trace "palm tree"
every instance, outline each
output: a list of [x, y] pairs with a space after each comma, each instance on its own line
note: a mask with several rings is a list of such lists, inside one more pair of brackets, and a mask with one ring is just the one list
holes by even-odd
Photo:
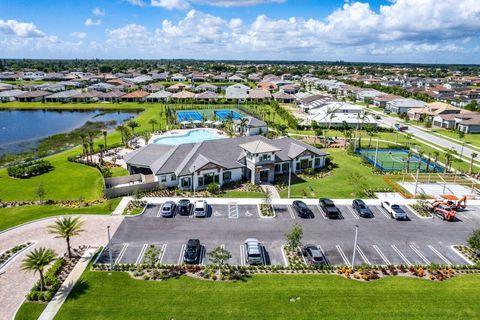
[[157, 123], [159, 122], [155, 119], [151, 119], [147, 122], [152, 126], [152, 132], [156, 131], [155, 130], [155, 125], [159, 124]]
[[45, 290], [44, 269], [55, 259], [56, 253], [52, 249], [48, 249], [44, 247], [39, 248], [34, 250], [26, 255], [26, 258], [22, 262], [22, 270], [31, 271], [35, 273], [38, 272], [40, 277], [40, 290], [43, 291]]
[[85, 158], [87, 155], [88, 150], [89, 149], [85, 148], [86, 142], [86, 136], [87, 138], [86, 134], [83, 134], [83, 133], [78, 136], [81, 138], [82, 142], [82, 151]]
[[107, 142], [107, 136], [108, 132], [105, 130], [102, 131], [102, 132], [104, 139], [104, 145], [106, 149], [108, 145]]
[[245, 135], [246, 131], [245, 129], [247, 126], [248, 122], [248, 118], [245, 117], [240, 120], [240, 126], [242, 133], [242, 135]]
[[104, 144], [99, 144], [100, 153], [99, 157], [100, 157], [99, 161], [99, 165], [102, 165], [103, 161], [103, 158], [104, 146], [105, 148]]
[[471, 158], [469, 166], [469, 174], [472, 174], [473, 169], [473, 165], [474, 159], [479, 155], [476, 153], [472, 153], [471, 156]]
[[410, 165], [411, 157], [413, 156], [413, 152], [409, 150], [407, 154], [407, 173], [411, 172], [410, 171]]
[[451, 151], [450, 149], [446, 151], [445, 156], [446, 162], [445, 164], [444, 173], [447, 173], [451, 164], [450, 162], [451, 162], [453, 154], [452, 153], [452, 149]]
[[439, 153], [438, 151], [434, 151], [433, 153], [434, 159], [434, 166], [433, 170], [435, 173], [437, 166], [438, 159], [439, 157]]
[[138, 124], [139, 123], [133, 120], [132, 120], [128, 122], [127, 125], [127, 126], [131, 128], [132, 132], [133, 135], [134, 133], [135, 128], [137, 128], [141, 126]]
[[407, 143], [407, 147], [410, 148], [411, 142], [411, 138], [412, 140], [413, 136], [411, 133], [407, 133], [406, 137]]
[[68, 256], [70, 259], [72, 256], [71, 251], [70, 238], [77, 235], [86, 230], [82, 229], [84, 222], [78, 217], [73, 218], [71, 217], [63, 217], [55, 220], [54, 224], [48, 227], [49, 233], [58, 235], [55, 238], [62, 238], [66, 239]]
[[428, 173], [430, 169], [431, 159], [431, 155], [432, 154], [428, 153], [427, 157], [426, 172]]

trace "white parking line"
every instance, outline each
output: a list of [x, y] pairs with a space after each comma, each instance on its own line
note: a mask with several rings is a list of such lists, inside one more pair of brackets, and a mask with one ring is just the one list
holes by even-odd
[[411, 266], [412, 264], [406, 257], [395, 245], [391, 245], [392, 248], [400, 257], [408, 266]]
[[355, 219], [359, 220], [359, 216], [355, 213], [351, 207], [347, 205], [346, 208], [347, 206], [347, 211], [353, 215]]
[[206, 254], [206, 250], [205, 246], [202, 245], [201, 250], [200, 256], [201, 258], [199, 262], [201, 263], [199, 264], [203, 266], [205, 262]]
[[161, 246], [161, 250], [158, 260], [158, 262], [161, 264], [166, 251], [167, 247], [168, 244], [164, 244]]
[[262, 263], [263, 265], [267, 265], [266, 260], [266, 250], [264, 246], [262, 244], [261, 246], [261, 251], [262, 259]]
[[292, 219], [295, 219], [296, 218], [292, 208], [290, 205], [287, 205], [287, 210], [288, 210], [290, 215]]
[[228, 218], [234, 218], [238, 219], [239, 217], [239, 211], [238, 204], [234, 202], [230, 203], [228, 203]]
[[391, 265], [391, 263], [388, 259], [379, 248], [377, 245], [372, 245], [372, 246], [376, 251], [385, 263], [387, 265]]
[[240, 260], [241, 265], [246, 265], [245, 254], [245, 250], [244, 245], [240, 245], [240, 254], [241, 262]]
[[163, 208], [163, 203], [161, 204], [156, 216], [157, 218], [160, 217], [161, 217], [161, 213]]
[[181, 265], [183, 262], [183, 258], [185, 251], [186, 246], [184, 243], [181, 248], [181, 249], [178, 261], [178, 265]]
[[115, 258], [115, 264], [119, 263], [125, 253], [126, 249], [128, 248], [128, 244], [124, 244], [117, 258], [116, 260]]
[[429, 249], [433, 252], [442, 260], [448, 265], [452, 265], [452, 263], [444, 256], [431, 245], [428, 245]]
[[372, 265], [371, 263], [364, 253], [361, 248], [357, 245], [357, 251], [360, 255], [366, 264], [371, 265]]
[[281, 250], [285, 266], [288, 266], [289, 265], [288, 260], [285, 253], [285, 245], [282, 245], [281, 248]]
[[387, 219], [392, 219], [390, 215], [387, 213], [385, 211], [381, 206], [375, 206], [379, 212], [380, 211]]
[[349, 267], [351, 266], [351, 264], [348, 260], [344, 252], [340, 246], [338, 245], [336, 245], [336, 248], [339, 253], [344, 261], [345, 265]]
[[136, 261], [135, 264], [140, 264], [142, 260], [148, 246], [148, 244], [144, 244], [142, 247], [142, 248]]
[[323, 217], [324, 219], [328, 219], [323, 210], [320, 206], [321, 205], [316, 205], [317, 208]]
[[303, 259], [305, 265], [308, 265], [304, 254], [302, 249], [300, 248], [302, 247], [298, 247], [298, 249]]
[[317, 247], [320, 251], [321, 251], [327, 265], [331, 265], [330, 264], [326, 255], [323, 249], [319, 244]]
[[431, 263], [413, 244], [411, 244], [409, 245], [412, 250], [423, 260], [425, 264], [431, 264]]
[[459, 256], [467, 263], [470, 265], [475, 265], [475, 263], [471, 261], [460, 252], [453, 246], [451, 246], [452, 251], [453, 251]]

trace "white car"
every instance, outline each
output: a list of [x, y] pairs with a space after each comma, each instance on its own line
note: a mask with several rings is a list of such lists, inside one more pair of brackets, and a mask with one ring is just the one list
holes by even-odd
[[207, 204], [205, 200], [197, 200], [194, 205], [194, 216], [197, 217], [207, 217]]
[[381, 204], [382, 208], [383, 208], [390, 214], [393, 219], [400, 220], [405, 220], [407, 219], [407, 215], [406, 213], [399, 205], [395, 204], [391, 204], [391, 203], [387, 201], [383, 201]]

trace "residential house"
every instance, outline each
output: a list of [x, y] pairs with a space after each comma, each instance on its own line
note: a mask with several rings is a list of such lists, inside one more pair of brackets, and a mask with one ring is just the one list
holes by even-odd
[[150, 95], [146, 97], [146, 101], [149, 102], [163, 102], [167, 101], [172, 94], [171, 92], [163, 90], [162, 90], [150, 94]]
[[296, 84], [288, 84], [280, 87], [280, 91], [281, 91], [288, 94], [295, 94], [299, 92], [301, 88], [301, 86]]
[[319, 126], [328, 127], [340, 127], [346, 124], [351, 127], [355, 127], [363, 125], [377, 126], [377, 123], [373, 116], [365, 114], [364, 109], [362, 106], [339, 101], [332, 101], [324, 104], [322, 107], [309, 110], [306, 122], [302, 124], [309, 126], [314, 120]]
[[276, 84], [272, 82], [261, 82], [257, 84], [257, 89], [261, 89], [266, 90], [270, 92], [278, 90], [278, 88]]
[[14, 86], [10, 84], [6, 83], [1, 83], [0, 81], [0, 92], [9, 90], [13, 90], [14, 88]]
[[398, 99], [402, 99], [402, 97], [394, 95], [390, 95], [384, 94], [386, 95], [381, 95], [374, 98], [373, 97], [372, 104], [377, 107], [384, 108], [386, 107], [388, 102]]
[[185, 90], [189, 90], [193, 87], [189, 84], [182, 83], [178, 83], [173, 85], [172, 85], [167, 88], [166, 90], [173, 93], [177, 93]]
[[161, 187], [176, 187], [188, 190], [198, 190], [206, 188], [210, 183], [216, 183], [220, 185], [245, 179], [254, 184], [265, 182], [273, 182], [276, 175], [288, 173], [290, 169], [294, 174], [309, 169], [319, 169], [324, 167], [327, 154], [319, 149], [294, 139], [286, 138], [272, 140], [262, 136], [245, 136], [237, 138], [212, 140], [195, 143], [182, 144], [177, 146], [167, 145], [151, 144], [127, 154], [125, 158], [129, 172], [133, 174], [139, 173], [149, 175], [153, 174]]
[[237, 75], [232, 75], [234, 76], [230, 76], [228, 79], [228, 81], [233, 82], [243, 82], [244, 80], [241, 76]]
[[27, 92], [25, 91], [20, 90], [16, 89], [14, 89], [12, 90], [0, 91], [0, 101], [3, 102], [8, 102], [15, 101], [17, 97], [18, 96], [23, 94]]
[[272, 95], [275, 100], [276, 101], [282, 103], [292, 103], [295, 101], [295, 97], [291, 94], [281, 91], [277, 92], [272, 94], [274, 95]]
[[451, 114], [457, 114], [466, 111], [462, 109], [443, 102], [434, 102], [430, 103], [427, 103], [425, 107], [419, 109], [417, 108], [411, 109], [407, 112], [409, 119], [414, 120], [420, 121], [426, 118], [433, 119], [436, 115]]
[[271, 100], [272, 96], [270, 92], [270, 91], [263, 89], [250, 89], [248, 93], [248, 100], [258, 102], [267, 102]]
[[246, 86], [242, 84], [236, 84], [234, 85], [228, 86], [225, 91], [225, 98], [229, 101], [240, 101], [238, 102], [245, 101], [248, 97], [248, 95], [249, 87]]
[[70, 90], [54, 93], [46, 97], [45, 100], [47, 102], [61, 102], [63, 103], [72, 101], [72, 97], [73, 97], [79, 94], [78, 90], [73, 89], [71, 90]]
[[438, 115], [433, 118], [432, 126], [438, 127], [446, 129], [457, 130], [461, 131], [465, 133], [480, 133], [480, 113], [476, 112], [464, 112], [466, 113], [452, 114], [444, 114]]
[[99, 100], [99, 98], [103, 93], [103, 92], [95, 90], [88, 90], [90, 91], [85, 91], [72, 96], [71, 99], [72, 102], [79, 102], [86, 103], [95, 102]]
[[186, 90], [172, 94], [171, 99], [177, 101], [182, 101], [191, 100], [195, 98], [195, 94], [189, 91], [184, 91]]
[[142, 90], [138, 90], [126, 94], [120, 97], [120, 100], [124, 102], [141, 102], [145, 101], [146, 97], [150, 95], [150, 93]]
[[203, 92], [207, 91], [214, 92], [218, 92], [218, 87], [212, 84], [207, 83], [203, 83], [195, 87], [194, 91], [197, 92]]
[[423, 101], [407, 98], [400, 98], [402, 99], [397, 99], [387, 102], [386, 108], [385, 109], [390, 111], [391, 112], [399, 114], [406, 113], [410, 110], [413, 109], [417, 109], [424, 108], [427, 104]]
[[194, 98], [196, 101], [209, 102], [216, 102], [218, 99], [218, 94], [215, 92], [209, 91], [205, 91], [200, 93], [195, 94]]
[[[265, 122], [254, 117], [248, 117], [243, 119], [236, 119], [233, 124], [235, 132], [242, 135], [249, 136], [265, 134], [268, 132], [268, 126]], [[244, 122], [241, 121], [244, 120]]]
[[39, 90], [37, 91], [31, 91], [25, 92], [16, 96], [16, 99], [21, 102], [33, 102], [44, 101], [44, 98], [52, 94], [53, 93], [45, 91]]
[[106, 102], [118, 102], [122, 96], [126, 95], [126, 93], [122, 91], [118, 90], [113, 90], [108, 92], [104, 92], [100, 95], [97, 97], [99, 101]]

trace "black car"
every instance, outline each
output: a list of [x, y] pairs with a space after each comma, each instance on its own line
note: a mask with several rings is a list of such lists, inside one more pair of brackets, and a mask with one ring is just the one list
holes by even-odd
[[308, 264], [315, 265], [321, 265], [326, 264], [326, 261], [322, 251], [316, 246], [314, 245], [308, 244], [310, 245], [305, 245], [302, 250], [304, 257]]
[[182, 199], [178, 201], [177, 206], [178, 214], [183, 215], [189, 215], [190, 213], [191, 208], [191, 204], [189, 200], [187, 199]]
[[357, 212], [360, 217], [367, 218], [372, 218], [373, 216], [373, 214], [369, 208], [364, 202], [364, 201], [359, 199], [355, 199], [354, 201], [353, 199], [352, 205], [353, 209]]
[[185, 263], [190, 264], [197, 264], [200, 262], [201, 248], [200, 240], [198, 239], [191, 239], [187, 242], [183, 259]]
[[322, 198], [319, 200], [319, 204], [321, 208], [327, 217], [332, 219], [333, 218], [335, 219], [340, 218], [341, 214], [338, 208], [337, 208], [332, 200], [326, 198]]
[[173, 201], [168, 201], [164, 203], [162, 207], [161, 212], [162, 217], [172, 217], [174, 216], [175, 204]]
[[293, 201], [292, 207], [293, 207], [299, 216], [299, 217], [304, 218], [308, 218], [312, 216], [312, 212], [311, 211], [305, 203], [301, 201]]

